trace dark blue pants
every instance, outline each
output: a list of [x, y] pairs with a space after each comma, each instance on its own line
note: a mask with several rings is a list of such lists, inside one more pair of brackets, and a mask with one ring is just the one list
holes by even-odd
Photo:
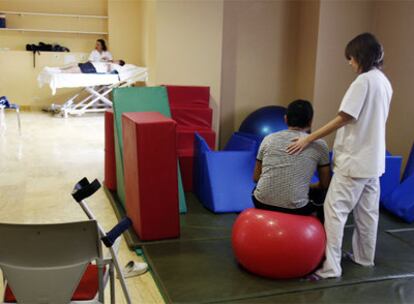
[[294, 209], [278, 207], [276, 206], [265, 204], [256, 199], [252, 192], [252, 200], [255, 208], [286, 213], [300, 215], [309, 215], [315, 212], [319, 220], [323, 223], [324, 219], [323, 205], [326, 195], [327, 191], [318, 189], [310, 189], [309, 194], [309, 203], [303, 207]]

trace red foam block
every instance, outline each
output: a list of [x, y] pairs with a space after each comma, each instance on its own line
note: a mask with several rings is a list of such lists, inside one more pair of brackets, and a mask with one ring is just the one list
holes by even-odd
[[142, 113], [125, 113], [122, 118], [124, 153], [124, 168], [127, 215], [131, 218], [135, 230], [142, 240], [157, 240], [178, 237], [180, 232], [179, 219], [178, 184], [177, 170], [176, 125], [175, 121], [156, 112], [146, 112]]
[[114, 116], [112, 110], [105, 111], [105, 148], [104, 171], [104, 183], [106, 187], [110, 190], [115, 191], [117, 187], [116, 172], [115, 148], [114, 141]]
[[171, 108], [172, 117], [177, 123], [179, 127], [200, 128], [206, 128], [211, 129], [212, 125], [212, 120], [213, 112], [211, 108], [201, 108], [181, 107], [177, 108], [176, 106]]
[[182, 179], [184, 190], [186, 192], [191, 192], [193, 189], [193, 171], [194, 155], [193, 150], [187, 150], [183, 151], [179, 151], [179, 161]]
[[210, 87], [200, 86], [182, 86], [166, 85], [167, 90], [169, 102], [171, 107], [182, 106], [189, 106], [194, 107], [209, 108], [210, 91]]
[[209, 129], [185, 128], [178, 128], [177, 131], [177, 146], [178, 150], [192, 150], [194, 149], [195, 133], [196, 132], [206, 140], [211, 149], [215, 149], [215, 132]]

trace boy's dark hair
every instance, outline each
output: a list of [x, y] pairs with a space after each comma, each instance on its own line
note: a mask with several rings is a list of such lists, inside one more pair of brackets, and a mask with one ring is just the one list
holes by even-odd
[[119, 64], [120, 66], [124, 66], [125, 65], [125, 61], [123, 60], [119, 60]]
[[286, 112], [287, 122], [288, 127], [294, 127], [303, 128], [310, 127], [313, 117], [313, 109], [312, 105], [309, 101], [305, 100], [299, 100], [294, 101], [289, 104]]
[[382, 46], [374, 35], [370, 33], [364, 33], [357, 36], [350, 41], [347, 45], [345, 49], [345, 56], [349, 61], [353, 57], [358, 64], [360, 68], [362, 73], [367, 72], [375, 67], [381, 69], [383, 64], [384, 51]]
[[103, 51], [107, 51], [107, 48], [105, 40], [101, 39], [97, 39], [97, 43], [98, 42], [101, 44], [102, 48]]

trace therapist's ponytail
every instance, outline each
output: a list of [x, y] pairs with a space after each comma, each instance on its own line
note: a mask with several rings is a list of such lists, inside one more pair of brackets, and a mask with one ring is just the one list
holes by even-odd
[[367, 72], [373, 68], [381, 69], [383, 65], [384, 59], [384, 51], [382, 46], [374, 35], [370, 33], [364, 33], [357, 36], [348, 43], [345, 49], [345, 57], [349, 60], [353, 57], [358, 64], [362, 73]]

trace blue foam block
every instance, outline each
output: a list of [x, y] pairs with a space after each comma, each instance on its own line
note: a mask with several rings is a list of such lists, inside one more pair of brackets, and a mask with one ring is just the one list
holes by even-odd
[[414, 175], [414, 144], [413, 144], [408, 160], [404, 172], [402, 180], [404, 181], [406, 179], [410, 176]]
[[253, 179], [253, 173], [255, 162], [255, 155], [254, 151], [211, 151], [202, 137], [196, 134], [195, 146], [195, 172], [194, 177], [195, 193], [204, 206], [215, 213], [240, 212], [247, 208], [254, 207], [250, 196], [255, 186]]
[[380, 200], [381, 202], [390, 194], [396, 189], [400, 182], [402, 160], [402, 156], [386, 156], [386, 166], [384, 175], [380, 179], [380, 187], [381, 191], [380, 196]]
[[382, 204], [385, 209], [409, 223], [414, 223], [414, 175], [411, 175], [404, 180], [392, 193], [385, 198]]

